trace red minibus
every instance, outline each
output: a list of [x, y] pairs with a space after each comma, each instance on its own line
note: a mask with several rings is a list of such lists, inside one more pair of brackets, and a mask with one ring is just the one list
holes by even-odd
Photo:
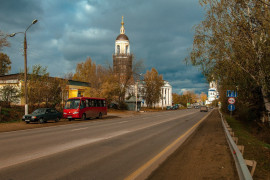
[[76, 98], [72, 98], [68, 99], [65, 105], [65, 107], [63, 111], [63, 118], [69, 119], [70, 121], [74, 119], [80, 119], [84, 120], [88, 118], [102, 118], [103, 115], [107, 115], [107, 112], [106, 99], [102, 98], [81, 97], [80, 97], [74, 97]]

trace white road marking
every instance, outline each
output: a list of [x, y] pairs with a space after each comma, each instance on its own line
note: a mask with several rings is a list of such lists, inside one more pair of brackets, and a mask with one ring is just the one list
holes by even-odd
[[130, 121], [124, 121], [120, 122], [116, 123], [116, 124], [120, 124], [125, 123]]
[[77, 131], [81, 130], [88, 129], [88, 127], [83, 127], [85, 128], [79, 128], [71, 130], [72, 131]]

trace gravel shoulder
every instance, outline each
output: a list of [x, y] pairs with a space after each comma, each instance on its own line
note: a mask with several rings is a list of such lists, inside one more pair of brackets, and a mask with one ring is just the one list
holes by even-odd
[[178, 179], [176, 180], [185, 179], [183, 180], [190, 179], [238, 179], [238, 176], [233, 158], [226, 140], [225, 134], [222, 126], [220, 117], [217, 110], [214, 110], [208, 117], [188, 139], [155, 171], [149, 176], [148, 180], [151, 180]]

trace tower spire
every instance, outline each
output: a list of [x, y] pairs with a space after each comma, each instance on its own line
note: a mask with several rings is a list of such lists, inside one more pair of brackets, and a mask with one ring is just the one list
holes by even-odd
[[120, 34], [125, 34], [125, 30], [124, 26], [123, 15], [122, 17], [121, 27], [120, 30]]

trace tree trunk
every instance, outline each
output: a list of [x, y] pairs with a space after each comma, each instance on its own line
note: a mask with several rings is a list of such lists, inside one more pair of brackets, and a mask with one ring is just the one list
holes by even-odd
[[270, 102], [268, 98], [266, 89], [264, 88], [266, 88], [264, 84], [261, 88], [261, 92], [263, 97], [264, 105], [267, 112], [270, 112]]

